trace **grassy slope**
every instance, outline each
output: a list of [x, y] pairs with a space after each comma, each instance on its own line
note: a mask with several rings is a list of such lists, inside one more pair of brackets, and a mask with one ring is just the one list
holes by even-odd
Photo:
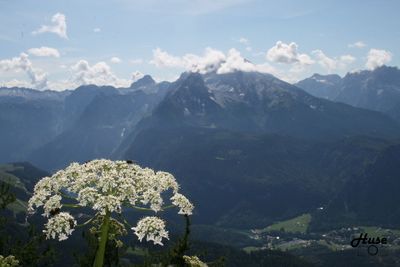
[[308, 228], [308, 226], [311, 221], [311, 215], [307, 213], [308, 214], [303, 214], [297, 217], [284, 221], [278, 222], [269, 226], [262, 230], [262, 232], [280, 231], [283, 230], [286, 232], [295, 233], [306, 233]]
[[[29, 194], [29, 193], [25, 185], [21, 179], [10, 173], [19, 170], [23, 170], [24, 167], [15, 165], [13, 164], [3, 164], [5, 165], [0, 165], [0, 182], [3, 182], [9, 185], [13, 190], [13, 191], [17, 190], [24, 193]], [[12, 211], [14, 214], [14, 216], [19, 213], [25, 213], [27, 209], [27, 202], [17, 197], [15, 201], [7, 206], [7, 209]]]

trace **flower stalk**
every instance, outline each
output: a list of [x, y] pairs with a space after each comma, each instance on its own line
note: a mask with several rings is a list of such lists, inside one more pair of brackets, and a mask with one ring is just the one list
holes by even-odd
[[109, 229], [110, 223], [110, 213], [111, 212], [107, 211], [103, 219], [103, 222], [101, 228], [99, 245], [96, 254], [95, 260], [93, 266], [94, 267], [103, 267], [105, 252], [105, 250], [107, 242]]

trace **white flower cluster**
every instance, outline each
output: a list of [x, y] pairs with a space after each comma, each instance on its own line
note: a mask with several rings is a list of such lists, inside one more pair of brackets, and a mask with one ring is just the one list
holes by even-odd
[[194, 207], [192, 203], [183, 195], [179, 193], [176, 193], [172, 198], [171, 196], [172, 204], [180, 208], [179, 212], [177, 213], [184, 215], [192, 215], [192, 212]]
[[0, 267], [15, 267], [19, 266], [19, 261], [12, 255], [8, 255], [10, 256], [5, 257], [1, 255], [0, 256]]
[[150, 216], [142, 218], [138, 223], [137, 226], [132, 228], [132, 229], [138, 237], [138, 238], [141, 242], [146, 235], [146, 240], [149, 241], [153, 241], [155, 245], [156, 244], [163, 245], [161, 241], [162, 241], [162, 237], [163, 238], [169, 239], [168, 235], [168, 231], [165, 230], [165, 222], [161, 219], [157, 217], [151, 216]]
[[208, 267], [208, 265], [200, 260], [197, 256], [188, 256], [184, 255], [183, 258], [186, 264], [191, 267]]
[[[55, 238], [58, 236], [59, 240], [66, 239], [71, 232], [73, 227], [66, 223], [61, 222], [68, 220], [64, 212], [61, 218], [60, 213], [62, 198], [64, 194], [70, 196], [76, 196], [77, 204], [82, 207], [89, 207], [96, 211], [101, 215], [105, 215], [107, 211], [120, 213], [123, 206], [147, 206], [155, 212], [161, 211], [164, 203], [162, 196], [164, 192], [170, 190], [174, 194], [171, 198], [172, 204], [180, 208], [179, 214], [191, 215], [194, 207], [187, 198], [178, 192], [179, 186], [172, 174], [160, 171], [156, 172], [148, 168], [142, 168], [135, 164], [129, 163], [125, 161], [114, 161], [101, 159], [88, 162], [83, 164], [73, 163], [65, 169], [59, 171], [52, 176], [42, 178], [35, 186], [33, 195], [29, 201], [28, 206], [28, 211], [32, 214], [38, 208], [43, 206], [44, 211], [43, 216], [48, 217], [49, 221], [46, 226], [47, 238]], [[160, 234], [153, 237], [149, 240], [155, 240], [156, 236], [162, 236], [166, 234], [165, 230]], [[155, 222], [153, 217], [148, 217], [153, 219], [148, 221], [143, 221], [142, 224], [146, 222]], [[72, 216], [68, 214], [71, 218], [74, 223], [75, 222]], [[157, 237], [157, 243], [161, 243], [159, 240]]]
[[54, 239], [58, 236], [59, 241], [66, 240], [68, 237], [74, 230], [73, 228], [76, 226], [76, 221], [75, 221], [73, 216], [66, 212], [61, 212], [50, 218], [45, 226], [46, 229], [42, 232], [46, 233], [46, 237], [49, 239], [50, 238]]

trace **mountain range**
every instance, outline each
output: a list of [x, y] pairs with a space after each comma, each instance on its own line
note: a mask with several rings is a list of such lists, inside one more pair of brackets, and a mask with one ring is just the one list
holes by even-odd
[[[356, 222], [372, 223], [389, 226], [399, 226], [400, 210], [395, 204], [400, 200], [394, 188], [398, 187], [397, 168], [400, 158], [399, 141], [400, 127], [396, 113], [396, 92], [400, 89], [398, 68], [381, 67], [375, 70], [348, 74], [343, 78], [336, 75], [315, 75], [294, 85], [285, 82], [269, 74], [238, 71], [224, 74], [210, 73], [184, 73], [174, 82], [157, 83], [148, 75], [126, 88], [88, 85], [62, 92], [42, 91], [20, 88], [0, 88], [0, 151], [0, 162], [28, 161], [41, 168], [51, 172], [64, 167], [72, 161], [86, 161], [95, 158], [130, 159], [143, 165], [172, 172], [182, 184], [196, 204], [195, 222], [223, 227], [244, 228], [262, 227], [278, 220], [292, 217], [305, 212], [315, 213], [322, 206], [327, 214], [316, 213], [315, 217], [320, 221], [319, 226], [329, 228], [331, 223], [350, 225]], [[386, 197], [369, 198], [377, 190]], [[367, 215], [374, 211], [382, 215], [372, 219]], [[391, 100], [390, 108], [383, 102]]]
[[373, 70], [366, 70], [349, 73], [342, 78], [337, 75], [323, 75], [315, 74], [311, 77], [298, 82], [295, 85], [309, 93], [315, 96], [338, 102], [345, 103], [356, 107], [378, 111], [386, 114], [398, 121], [400, 120], [400, 70], [396, 67], [381, 66]]

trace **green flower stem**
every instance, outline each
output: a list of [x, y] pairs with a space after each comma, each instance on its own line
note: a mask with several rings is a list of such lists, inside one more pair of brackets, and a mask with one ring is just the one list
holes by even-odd
[[63, 204], [62, 206], [70, 208], [82, 208], [82, 206], [77, 204]]
[[105, 254], [105, 250], [107, 242], [110, 223], [110, 213], [111, 212], [107, 211], [105, 217], [104, 215], [103, 222], [101, 227], [100, 240], [99, 245], [97, 250], [95, 260], [93, 266], [94, 267], [103, 267], [104, 258]]
[[148, 208], [146, 208], [135, 206], [130, 206], [133, 208], [140, 211], [154, 211]]
[[170, 205], [162, 207], [162, 210], [164, 210], [176, 207], [175, 205]]
[[81, 224], [76, 225], [75, 227], [81, 227], [85, 226], [90, 223], [96, 218], [94, 217]]
[[[148, 211], [153, 212], [153, 210], [149, 208], [140, 207], [131, 205], [131, 207], [137, 210], [144, 211]], [[174, 205], [169, 205], [167, 206], [161, 207], [161, 211], [162, 210], [173, 208], [176, 206]]]

